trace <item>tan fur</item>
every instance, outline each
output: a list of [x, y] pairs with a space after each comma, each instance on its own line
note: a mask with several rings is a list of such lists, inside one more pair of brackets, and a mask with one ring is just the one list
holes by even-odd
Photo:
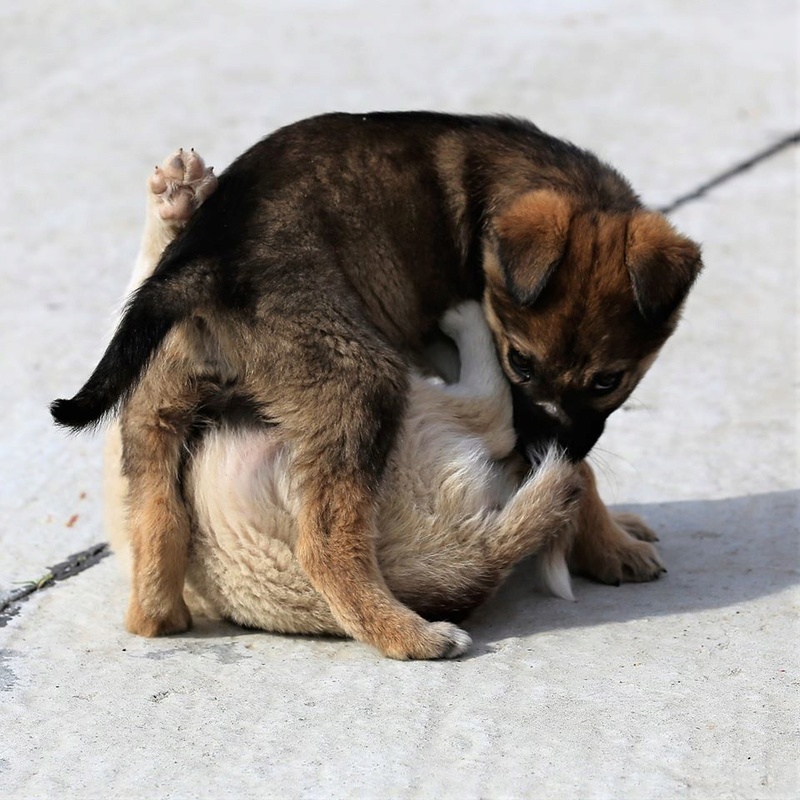
[[[429, 617], [466, 613], [494, 591], [515, 563], [524, 557], [540, 551], [546, 577], [563, 595], [572, 596], [559, 571], [569, 545], [581, 480], [576, 471], [552, 452], [531, 479], [512, 453], [515, 440], [508, 385], [495, 359], [491, 337], [476, 303], [447, 313], [443, 326], [457, 343], [462, 360], [461, 377], [454, 386], [413, 376], [408, 409], [380, 495], [375, 527], [375, 564], [369, 564], [370, 552], [356, 554], [397, 599]], [[281, 632], [345, 634], [345, 630], [296, 557], [301, 541], [298, 523], [305, 507], [297, 481], [291, 437], [278, 427], [234, 426], [225, 423], [206, 433], [187, 463], [182, 489], [192, 520], [191, 548], [184, 542], [171, 542], [170, 547], [188, 547], [187, 600], [196, 613], [219, 615], [247, 625]], [[146, 563], [149, 577], [166, 568], [135, 548], [145, 539], [137, 530], [148, 520], [128, 519], [121, 508], [125, 492], [132, 490], [119, 470], [121, 450], [119, 428], [109, 432], [106, 454], [106, 511], [115, 548], [124, 552], [129, 537], [140, 568]], [[171, 216], [163, 220], [151, 204], [138, 270], [154, 255], [147, 231], [163, 240], [165, 230], [175, 232], [177, 224]], [[450, 623], [440, 622], [433, 627], [455, 642], [443, 655], [458, 655], [468, 645], [468, 636]], [[408, 658], [408, 630], [403, 630], [386, 650], [389, 655]], [[187, 420], [175, 421], [174, 410], [170, 421], [153, 417], [161, 434], [181, 431]], [[169, 357], [152, 374], [154, 380], [169, 380]], [[132, 590], [140, 607], [154, 601], [144, 597], [134, 578]], [[333, 512], [346, 518], [364, 505], [358, 502]], [[155, 520], [149, 524], [188, 527], [188, 520]], [[345, 575], [347, 589], [356, 595], [363, 589], [357, 580]], [[426, 630], [419, 634], [418, 649], [424, 654]], [[174, 504], [156, 504], [154, 516]], [[153, 486], [149, 492], [158, 499], [161, 488]], [[167, 568], [181, 558], [167, 558]], [[183, 576], [166, 576], [177, 583]]]

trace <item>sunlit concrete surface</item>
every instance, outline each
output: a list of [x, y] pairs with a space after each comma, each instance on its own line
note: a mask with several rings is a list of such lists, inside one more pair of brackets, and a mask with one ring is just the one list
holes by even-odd
[[[273, 636], [202, 622], [191, 634], [155, 641], [132, 638], [121, 627], [126, 592], [113, 556], [7, 607], [0, 618], [0, 793], [3, 797], [558, 798], [793, 798], [798, 796], [798, 556], [797, 147], [787, 147], [674, 210], [673, 222], [703, 243], [706, 269], [686, 309], [684, 323], [632, 400], [614, 416], [594, 456], [607, 501], [645, 515], [658, 532], [670, 573], [655, 584], [610, 588], [576, 580], [574, 605], [535, 594], [524, 564], [501, 592], [466, 624], [476, 643], [467, 658], [447, 663], [394, 663], [355, 642]], [[277, 126], [325, 110], [431, 109], [518, 114], [597, 152], [626, 174], [648, 204], [668, 205], [797, 130], [797, 9], [792, 0], [717, 2], [606, 0], [385, 3], [311, 0], [199, 2], [194, 3], [6, 0], [0, 6], [0, 327], [3, 386], [0, 501], [0, 599], [46, 576], [49, 568], [104, 540], [100, 499], [100, 436], [69, 437], [51, 426], [46, 403], [76, 390], [101, 353], [139, 241], [145, 175], [177, 145], [195, 146], [219, 171], [247, 146]]]

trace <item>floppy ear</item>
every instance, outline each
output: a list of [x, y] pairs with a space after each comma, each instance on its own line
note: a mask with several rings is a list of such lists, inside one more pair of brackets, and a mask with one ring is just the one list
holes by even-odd
[[494, 220], [493, 227], [497, 237], [497, 253], [507, 290], [516, 302], [522, 305], [531, 305], [539, 296], [564, 255], [572, 209], [569, 201], [565, 196], [551, 190], [544, 189], [528, 192], [516, 200]]
[[629, 221], [626, 245], [625, 265], [631, 278], [637, 306], [646, 320], [662, 325], [681, 305], [702, 268], [700, 249], [694, 242], [678, 234], [661, 213], [641, 211], [634, 214]]

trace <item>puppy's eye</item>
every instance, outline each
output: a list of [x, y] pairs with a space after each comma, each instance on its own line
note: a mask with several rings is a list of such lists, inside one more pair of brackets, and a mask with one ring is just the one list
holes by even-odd
[[533, 370], [531, 360], [514, 348], [510, 347], [507, 354], [507, 358], [510, 365], [519, 378], [523, 381], [528, 381], [531, 379]]
[[590, 387], [590, 391], [594, 394], [598, 396], [609, 394], [618, 388], [621, 382], [623, 376], [623, 372], [615, 373], [602, 373], [595, 376]]

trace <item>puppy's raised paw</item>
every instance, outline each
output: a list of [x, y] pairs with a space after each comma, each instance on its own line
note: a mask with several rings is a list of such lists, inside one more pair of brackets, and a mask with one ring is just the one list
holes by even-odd
[[216, 190], [217, 179], [213, 172], [213, 167], [207, 167], [201, 156], [192, 149], [188, 151], [180, 149], [165, 160], [148, 179], [150, 199], [159, 217], [164, 221], [174, 225], [181, 225], [187, 221], [198, 207]]
[[455, 341], [458, 341], [459, 337], [471, 329], [476, 329], [480, 330], [486, 326], [480, 304], [475, 301], [465, 301], [446, 311], [440, 322], [440, 326], [443, 332]]

